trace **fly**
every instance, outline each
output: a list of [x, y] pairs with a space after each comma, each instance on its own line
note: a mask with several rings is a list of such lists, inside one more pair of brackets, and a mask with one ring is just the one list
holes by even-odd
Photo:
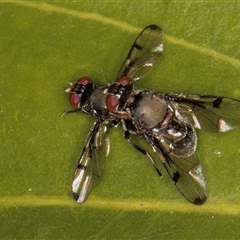
[[[158, 93], [148, 90], [137, 90], [136, 81], [147, 75], [157, 61], [161, 58], [163, 51], [163, 30], [154, 24], [143, 29], [134, 42], [118, 73], [116, 81], [111, 84], [97, 85], [88, 77], [82, 77], [65, 91], [70, 92], [69, 101], [74, 110], [66, 111], [65, 113], [80, 111], [95, 117], [95, 121], [87, 137], [78, 161], [72, 183], [72, 193], [75, 200], [80, 203], [84, 202], [93, 188], [100, 183], [104, 175], [105, 161], [110, 149], [108, 134], [109, 129], [114, 126], [123, 125], [125, 139], [136, 149], [145, 155], [160, 177], [162, 175], [158, 165], [163, 166], [171, 180], [181, 194], [191, 203], [199, 205], [206, 201], [208, 193], [206, 181], [196, 153], [197, 143], [196, 129], [201, 129], [210, 132], [226, 132], [240, 126], [240, 101], [236, 99], [222, 96], [180, 93]], [[134, 141], [134, 135], [143, 137], [152, 149], [151, 154]]]

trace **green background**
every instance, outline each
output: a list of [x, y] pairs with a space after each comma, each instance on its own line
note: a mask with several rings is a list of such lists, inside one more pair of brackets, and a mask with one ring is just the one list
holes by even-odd
[[124, 140], [122, 126], [112, 130], [109, 135], [111, 142], [111, 151], [107, 161], [107, 167], [104, 181], [93, 191], [87, 202], [82, 205], [76, 204], [71, 197], [71, 182], [77, 159], [94, 119], [81, 113], [67, 115], [60, 119], [61, 112], [69, 108], [68, 96], [64, 91], [68, 86], [68, 82], [73, 82], [82, 76], [91, 76], [96, 83], [102, 84], [114, 81], [120, 66], [140, 30], [150, 24], [157, 24], [165, 30], [164, 47], [164, 56], [149, 75], [137, 83], [139, 88], [163, 92], [186, 92], [221, 95], [240, 98], [240, 38], [240, 2], [190, 2], [158, 1], [152, 2], [120, 1], [63, 3], [55, 1], [47, 4], [36, 2], [22, 2], [0, 3], [0, 167], [0, 239], [9, 239], [159, 239], [240, 239], [239, 223], [240, 201], [239, 157], [240, 151], [240, 130], [222, 134], [212, 134], [198, 131], [199, 141], [197, 152], [209, 184], [209, 198], [203, 206], [194, 206], [184, 200], [174, 187], [164, 172], [164, 177], [160, 179], [152, 168], [147, 160]]

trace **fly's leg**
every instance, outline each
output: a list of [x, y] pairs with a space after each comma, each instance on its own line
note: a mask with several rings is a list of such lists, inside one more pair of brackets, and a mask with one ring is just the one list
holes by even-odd
[[125, 131], [124, 136], [127, 141], [136, 149], [146, 156], [150, 162], [151, 164], [157, 172], [160, 177], [162, 177], [162, 175], [160, 171], [154, 162], [154, 161], [149, 153], [145, 150], [140, 147], [130, 139], [130, 135], [129, 131]]
[[60, 117], [63, 117], [65, 114], [74, 113], [82, 110], [80, 109], [76, 109], [72, 110], [67, 110], [62, 113]]

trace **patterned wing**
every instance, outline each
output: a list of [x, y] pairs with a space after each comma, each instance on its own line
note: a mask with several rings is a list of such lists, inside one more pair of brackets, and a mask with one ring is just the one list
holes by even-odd
[[163, 48], [163, 30], [156, 25], [151, 25], [142, 30], [142, 31], [137, 38], [133, 44], [129, 52], [118, 73], [118, 77], [123, 76], [129, 76], [133, 81], [141, 78], [148, 74], [152, 68], [155, 62], [162, 56]]
[[[207, 185], [202, 169], [201, 165], [199, 165], [199, 161], [195, 153], [189, 156], [183, 157], [178, 157], [173, 154], [165, 152], [166, 150], [160, 141], [155, 138], [149, 136], [145, 136], [146, 140], [153, 148], [158, 160], [160, 161], [167, 172], [170, 178], [180, 193], [189, 201], [194, 204], [198, 205], [202, 204], [206, 201], [208, 193]], [[160, 164], [155, 159], [155, 164], [158, 165]]]
[[240, 100], [221, 96], [207, 95], [200, 95], [188, 94], [180, 93], [182, 94], [174, 93], [169, 94], [165, 94], [171, 99], [178, 103], [181, 114], [186, 115], [192, 122], [195, 128], [202, 129], [209, 132], [226, 132], [236, 128], [240, 127]]
[[103, 122], [96, 120], [88, 135], [83, 149], [80, 155], [77, 166], [75, 172], [72, 184], [72, 191], [73, 197], [77, 202], [82, 203], [86, 200], [88, 196], [92, 189], [96, 187], [101, 181], [103, 177], [105, 168], [105, 159], [109, 153], [110, 147], [109, 137], [108, 139], [107, 133], [109, 126]]

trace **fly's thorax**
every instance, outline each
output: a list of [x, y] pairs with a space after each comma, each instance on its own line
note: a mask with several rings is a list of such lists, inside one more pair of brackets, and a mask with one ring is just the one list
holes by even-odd
[[135, 95], [132, 104], [130, 104], [129, 108], [131, 115], [132, 119], [133, 118], [137, 125], [142, 126], [147, 129], [150, 129], [160, 124], [163, 120], [166, 114], [167, 110], [167, 103], [164, 99], [149, 91], [142, 91]]
[[97, 86], [92, 92], [88, 98], [86, 103], [84, 107], [83, 105], [83, 110], [91, 111], [92, 112], [98, 114], [104, 114], [107, 112], [106, 105], [106, 99], [108, 87], [108, 85], [103, 85], [105, 86]]

